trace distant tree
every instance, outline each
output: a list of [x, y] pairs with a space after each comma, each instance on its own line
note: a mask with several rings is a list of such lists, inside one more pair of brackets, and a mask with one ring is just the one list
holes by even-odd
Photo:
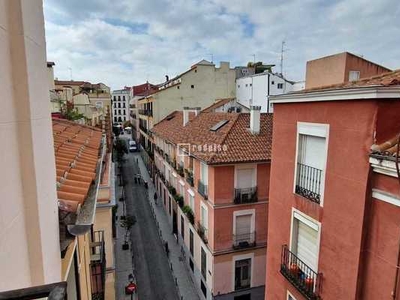
[[117, 161], [122, 161], [124, 154], [127, 154], [128, 152], [128, 148], [125, 140], [123, 140], [117, 137], [115, 143], [114, 148], [116, 152], [117, 157]]
[[76, 107], [75, 109], [73, 102], [67, 101], [66, 104], [61, 106], [61, 116], [69, 120], [76, 121], [74, 120], [79, 120], [85, 118], [84, 115], [79, 113], [77, 109]]

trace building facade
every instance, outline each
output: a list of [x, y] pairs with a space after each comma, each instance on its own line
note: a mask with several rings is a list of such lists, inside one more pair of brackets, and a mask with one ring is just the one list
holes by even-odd
[[361, 57], [348, 52], [344, 52], [342, 53], [336, 54], [312, 60], [307, 62], [306, 71], [306, 81], [305, 85], [306, 89], [343, 83], [357, 80], [392, 71], [389, 69], [369, 61]]
[[165, 83], [159, 86], [158, 90], [142, 99], [138, 100], [139, 119], [139, 129], [143, 148], [152, 147], [147, 131], [172, 112], [176, 110], [182, 110], [183, 107], [197, 107], [204, 108], [214, 103], [215, 99], [235, 97], [235, 86], [236, 70], [230, 68], [229, 62], [221, 62], [219, 69], [212, 63], [205, 60], [202, 60], [183, 73], [171, 79], [167, 79]]
[[[250, 114], [203, 112], [196, 110], [192, 114], [188, 108], [181, 112], [174, 112], [152, 129], [155, 145], [154, 160], [156, 168], [156, 188], [170, 221], [172, 228], [185, 252], [185, 259], [199, 293], [200, 299], [258, 299], [262, 299], [264, 294], [268, 200], [268, 187], [270, 167], [269, 153], [261, 146], [270, 145], [272, 137], [272, 114], [260, 114], [260, 107], [256, 107]], [[250, 149], [261, 149], [250, 154]]]
[[123, 125], [126, 121], [130, 121], [130, 103], [131, 97], [130, 88], [125, 88], [121, 90], [114, 90], [112, 93], [112, 104], [113, 118], [113, 122], [114, 124]]
[[252, 105], [261, 106], [261, 111], [269, 113], [273, 112], [273, 108], [269, 101], [269, 96], [284, 94], [293, 91], [295, 88], [295, 82], [285, 79], [282, 75], [266, 71], [262, 73], [252, 75], [240, 78], [236, 80], [236, 94], [237, 102], [247, 108], [248, 108]]
[[399, 196], [398, 173], [394, 171], [399, 158], [395, 155], [400, 129], [400, 124], [396, 116], [400, 109], [399, 84], [400, 72], [396, 71], [354, 82], [273, 97], [274, 120], [269, 209], [266, 292], [265, 299], [395, 299], [398, 295], [398, 249]]

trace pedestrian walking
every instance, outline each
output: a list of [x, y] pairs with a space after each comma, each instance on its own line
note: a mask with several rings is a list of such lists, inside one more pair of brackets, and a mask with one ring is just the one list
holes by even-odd
[[169, 249], [168, 242], [165, 242], [165, 250], [168, 257], [169, 255]]
[[158, 197], [156, 191], [154, 194], [154, 201], [157, 206], [157, 199]]

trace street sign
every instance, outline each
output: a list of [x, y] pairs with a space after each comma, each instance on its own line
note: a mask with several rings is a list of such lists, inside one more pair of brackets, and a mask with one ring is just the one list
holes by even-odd
[[125, 293], [128, 295], [130, 295], [136, 292], [137, 287], [135, 283], [129, 283], [125, 288]]

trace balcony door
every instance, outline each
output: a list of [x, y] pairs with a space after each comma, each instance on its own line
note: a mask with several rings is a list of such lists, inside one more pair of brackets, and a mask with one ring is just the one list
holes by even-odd
[[249, 288], [251, 284], [251, 259], [242, 259], [244, 260], [239, 260], [235, 261], [235, 290], [243, 289], [245, 288]]
[[242, 215], [236, 216], [236, 227], [235, 242], [236, 246], [239, 246], [240, 244], [249, 243], [253, 242], [251, 232], [252, 214], [247, 214], [249, 215]]

